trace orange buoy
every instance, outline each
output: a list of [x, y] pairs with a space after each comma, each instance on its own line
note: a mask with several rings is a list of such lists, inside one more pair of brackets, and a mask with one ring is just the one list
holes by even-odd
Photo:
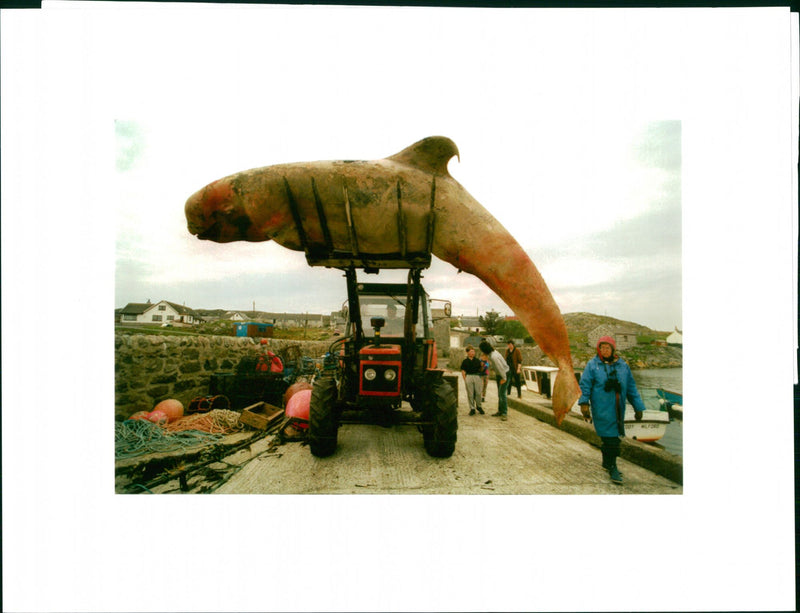
[[285, 393], [283, 398], [284, 406], [287, 406], [289, 401], [293, 395], [300, 391], [307, 390], [311, 390], [312, 388], [311, 384], [306, 381], [299, 381], [289, 386]]
[[138, 411], [134, 413], [127, 419], [132, 420], [147, 420], [149, 416], [149, 412], [147, 411]]
[[153, 412], [160, 411], [165, 414], [169, 422], [173, 422], [184, 416], [184, 408], [182, 403], [175, 399], [168, 399], [160, 402], [154, 407]]

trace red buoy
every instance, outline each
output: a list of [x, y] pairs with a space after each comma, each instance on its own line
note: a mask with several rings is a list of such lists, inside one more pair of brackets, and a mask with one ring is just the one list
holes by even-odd
[[286, 416], [295, 418], [302, 421], [297, 423], [298, 427], [303, 428], [307, 428], [310, 414], [310, 403], [312, 390], [308, 389], [299, 391], [294, 394], [287, 403], [285, 411]]

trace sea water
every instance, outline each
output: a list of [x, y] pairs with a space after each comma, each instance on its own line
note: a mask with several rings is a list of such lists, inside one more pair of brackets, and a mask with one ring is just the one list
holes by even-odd
[[[633, 376], [646, 407], [649, 410], [659, 410], [661, 406], [656, 391], [659, 388], [675, 392], [682, 393], [682, 385], [683, 379], [682, 368], [662, 368], [660, 369], [652, 369], [632, 370]], [[682, 420], [672, 419], [666, 429], [665, 435], [657, 442], [652, 444], [661, 446], [671, 453], [682, 456]]]

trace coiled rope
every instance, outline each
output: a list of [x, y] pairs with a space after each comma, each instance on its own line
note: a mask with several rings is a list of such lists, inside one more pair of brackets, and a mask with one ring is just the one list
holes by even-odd
[[239, 412], [221, 409], [213, 409], [207, 413], [185, 416], [171, 423], [162, 426], [146, 420], [128, 420], [115, 424], [115, 459], [123, 459], [150, 453], [178, 451], [199, 445], [217, 442], [223, 435], [242, 430], [245, 426], [239, 422]]
[[199, 445], [214, 442], [221, 438], [221, 434], [210, 433], [194, 430], [170, 433], [157, 424], [144, 420], [126, 420], [115, 424], [115, 459], [125, 459], [148, 453], [177, 451]]
[[189, 415], [168, 424], [164, 427], [169, 433], [182, 432], [192, 430], [218, 434], [225, 434], [238, 431], [244, 428], [243, 424], [239, 423], [239, 413], [235, 411], [220, 409], [214, 409], [206, 413]]

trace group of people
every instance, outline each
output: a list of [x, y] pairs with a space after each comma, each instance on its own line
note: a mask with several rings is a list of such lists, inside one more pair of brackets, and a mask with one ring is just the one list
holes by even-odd
[[479, 343], [481, 358], [476, 357], [476, 349], [470, 345], [466, 347], [467, 356], [461, 363], [462, 376], [465, 381], [469, 406], [469, 415], [486, 414], [481, 405], [485, 400], [486, 389], [488, 384], [490, 366], [494, 371], [498, 389], [498, 410], [491, 416], [498, 417], [503, 421], [507, 421], [507, 396], [508, 390], [513, 384], [517, 389], [518, 397], [521, 397], [521, 379], [522, 357], [521, 352], [512, 340], [508, 342], [508, 349], [503, 357], [488, 341], [484, 340]]
[[[585, 420], [593, 423], [596, 432], [602, 442], [601, 451], [603, 468], [608, 472], [612, 483], [623, 484], [623, 474], [619, 471], [616, 461], [620, 454], [620, 437], [624, 437], [624, 413], [626, 400], [633, 405], [635, 420], [642, 420], [645, 406], [638, 391], [629, 366], [616, 352], [616, 344], [612, 337], [604, 336], [597, 341], [596, 354], [588, 363], [580, 379], [581, 396], [578, 402]], [[504, 357], [484, 339], [479, 345], [482, 356], [477, 359], [475, 347], [466, 347], [467, 357], [462, 361], [461, 372], [465, 380], [469, 407], [469, 415], [486, 414], [481, 405], [484, 401], [490, 364], [494, 370], [498, 391], [498, 409], [494, 416], [507, 421], [507, 394], [512, 385], [516, 387], [521, 398], [521, 373], [522, 361], [521, 350], [510, 340]]]

